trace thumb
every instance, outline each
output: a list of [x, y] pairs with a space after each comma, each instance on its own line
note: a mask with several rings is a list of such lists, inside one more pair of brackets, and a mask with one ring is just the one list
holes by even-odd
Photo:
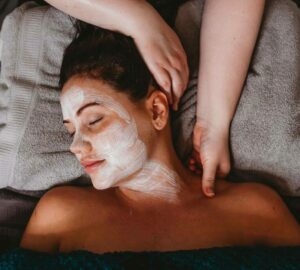
[[209, 197], [213, 197], [215, 194], [215, 178], [216, 174], [217, 166], [216, 164], [210, 162], [206, 162], [203, 166], [203, 170], [202, 187], [204, 194]]

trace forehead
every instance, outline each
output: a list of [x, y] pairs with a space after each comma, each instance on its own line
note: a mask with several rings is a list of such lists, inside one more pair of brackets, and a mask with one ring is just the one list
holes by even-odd
[[85, 105], [89, 103], [96, 103], [105, 108], [113, 111], [123, 118], [128, 118], [128, 114], [124, 108], [119, 101], [120, 97], [114, 93], [115, 91], [110, 89], [108, 85], [104, 84], [100, 81], [95, 83], [92, 80], [92, 83], [87, 80], [70, 79], [73, 81], [68, 82], [64, 87], [61, 94], [60, 100], [62, 108], [64, 118], [74, 117], [76, 112]]
[[77, 77], [73, 77], [65, 84], [62, 90], [61, 96], [60, 99], [62, 103], [65, 103], [67, 100], [72, 102], [75, 105], [81, 104], [86, 99], [96, 97], [101, 95], [102, 96], [111, 96], [113, 95], [112, 91], [109, 91], [109, 87], [105, 84], [98, 80], [94, 80], [86, 78]]

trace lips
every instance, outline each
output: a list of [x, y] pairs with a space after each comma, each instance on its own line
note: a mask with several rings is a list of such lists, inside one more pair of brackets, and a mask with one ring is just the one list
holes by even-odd
[[90, 174], [97, 170], [100, 165], [105, 161], [103, 160], [97, 160], [95, 161], [82, 161], [80, 162], [82, 166], [83, 166], [86, 173]]

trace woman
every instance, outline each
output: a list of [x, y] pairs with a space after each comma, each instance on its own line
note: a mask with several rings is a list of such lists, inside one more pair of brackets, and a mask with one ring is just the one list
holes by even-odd
[[219, 195], [212, 200], [198, 193], [202, 182], [184, 167], [176, 156], [173, 146], [169, 123], [169, 112], [167, 96], [157, 88], [146, 66], [130, 38], [105, 30], [85, 27], [66, 50], [61, 71], [61, 83], [63, 87], [61, 102], [65, 126], [74, 138], [70, 148], [91, 177], [94, 188], [58, 187], [48, 192], [39, 202], [29, 222], [22, 239], [21, 246], [30, 249], [49, 252], [64, 252], [81, 249], [99, 253], [114, 251], [144, 251], [155, 250], [160, 251], [205, 248], [219, 246], [268, 245], [272, 246], [300, 244], [300, 227], [277, 194], [267, 187], [259, 184], [232, 184], [220, 180], [215, 187]]

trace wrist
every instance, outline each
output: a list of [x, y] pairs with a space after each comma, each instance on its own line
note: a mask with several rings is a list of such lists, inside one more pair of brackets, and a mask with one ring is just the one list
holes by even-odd
[[151, 31], [159, 29], [156, 25], [159, 25], [162, 19], [159, 14], [154, 8], [151, 4], [144, 0], [142, 1], [136, 1], [135, 5], [131, 11], [130, 16], [127, 17], [124, 27], [124, 33], [129, 36], [136, 40], [142, 38], [146, 35], [150, 35]]
[[202, 115], [197, 115], [196, 119], [196, 123], [195, 126], [207, 129], [213, 129], [223, 133], [228, 133], [230, 128], [231, 120], [230, 118], [222, 116], [212, 115], [207, 115], [203, 117]]

